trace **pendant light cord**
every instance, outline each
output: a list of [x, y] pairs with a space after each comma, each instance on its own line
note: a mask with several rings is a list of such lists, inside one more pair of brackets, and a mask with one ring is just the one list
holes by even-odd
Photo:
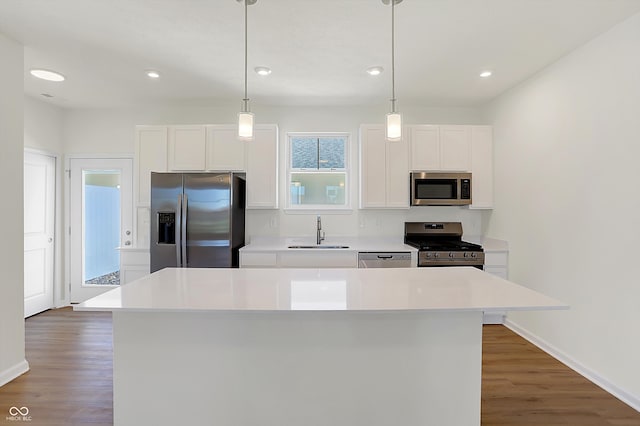
[[391, 98], [392, 106], [392, 112], [396, 113], [396, 107], [395, 84], [395, 14], [394, 12], [396, 0], [391, 0], [391, 7], [392, 11], [391, 16], [392, 16], [391, 29], [392, 33], [391, 38], [391, 55], [392, 65], [391, 69], [392, 79], [392, 100]]
[[244, 7], [245, 11], [244, 16], [245, 25], [244, 32], [245, 43], [244, 50], [244, 91], [243, 108], [243, 112], [248, 112], [248, 103], [249, 99], [247, 93], [248, 93], [247, 84], [248, 76], [247, 72], [248, 62], [248, 53], [247, 55], [248, 47], [248, 25], [247, 20], [248, 12], [247, 14], [248, 4], [248, 0], [244, 0]]

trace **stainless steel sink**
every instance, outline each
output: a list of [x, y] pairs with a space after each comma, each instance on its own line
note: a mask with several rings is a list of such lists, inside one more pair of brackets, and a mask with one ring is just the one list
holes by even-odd
[[350, 246], [334, 245], [291, 245], [287, 247], [290, 249], [348, 249], [349, 247]]

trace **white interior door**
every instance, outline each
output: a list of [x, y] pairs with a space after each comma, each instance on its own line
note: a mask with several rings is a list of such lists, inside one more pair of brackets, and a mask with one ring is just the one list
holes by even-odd
[[31, 152], [25, 152], [24, 158], [24, 315], [27, 317], [54, 307], [54, 292], [53, 288], [54, 278], [55, 180], [56, 159], [50, 156]]
[[71, 282], [70, 299], [71, 303], [79, 303], [120, 285], [120, 246], [130, 246], [132, 239], [132, 159], [70, 159], [70, 276]]

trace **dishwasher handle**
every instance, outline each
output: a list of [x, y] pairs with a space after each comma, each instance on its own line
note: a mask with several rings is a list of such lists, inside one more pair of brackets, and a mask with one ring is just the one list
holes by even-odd
[[411, 252], [387, 252], [383, 253], [369, 252], [360, 252], [358, 255], [358, 268], [394, 268], [411, 267]]

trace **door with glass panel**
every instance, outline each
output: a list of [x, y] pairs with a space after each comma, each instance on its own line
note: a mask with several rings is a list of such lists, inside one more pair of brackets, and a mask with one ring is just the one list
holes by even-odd
[[71, 284], [70, 299], [72, 303], [79, 303], [120, 285], [120, 248], [130, 246], [132, 239], [132, 159], [70, 159], [70, 272]]

